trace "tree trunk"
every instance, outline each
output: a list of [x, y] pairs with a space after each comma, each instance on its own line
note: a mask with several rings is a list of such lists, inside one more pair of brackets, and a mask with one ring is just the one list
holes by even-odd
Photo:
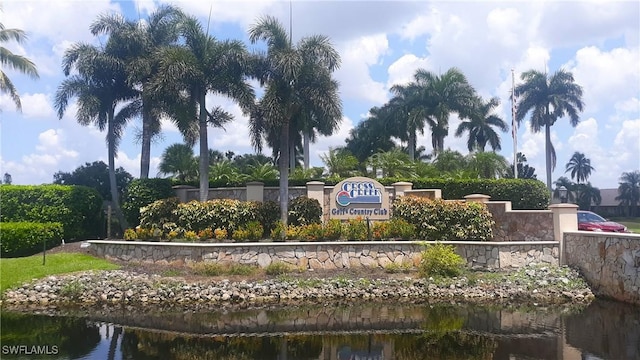
[[152, 121], [150, 112], [147, 105], [144, 101], [142, 112], [142, 146], [141, 151], [140, 174], [140, 179], [146, 179], [149, 177], [150, 157], [150, 151], [152, 132], [151, 126], [150, 122]]
[[416, 131], [414, 130], [413, 129], [409, 135], [408, 144], [408, 149], [409, 157], [411, 161], [415, 161], [416, 140]]
[[295, 170], [296, 162], [295, 149], [295, 145], [292, 141], [289, 145], [288, 149], [289, 151], [289, 169], [290, 171], [294, 171]]
[[549, 125], [545, 125], [545, 144], [546, 166], [546, 181], [548, 190], [551, 192], [552, 188], [551, 185], [551, 180], [552, 176], [551, 171], [551, 153], [550, 149], [551, 145], [550, 134], [550, 127]]
[[119, 197], [115, 173], [115, 150], [114, 127], [114, 110], [112, 110], [108, 115], [108, 131], [107, 135], [108, 139], [108, 166], [110, 187], [110, 191], [112, 199], [112, 205], [116, 213], [122, 233], [128, 227], [119, 204]]
[[[280, 175], [279, 186], [280, 208], [281, 221], [285, 226], [287, 225], [288, 211], [288, 185], [289, 167], [288, 169], [289, 161], [289, 151], [283, 149], [289, 149], [289, 122], [287, 121], [282, 125], [280, 137], [280, 150], [279, 167]], [[283, 236], [287, 236], [286, 235], [283, 231]]]
[[310, 133], [306, 131], [305, 131], [303, 135], [303, 146], [304, 158], [304, 162], [303, 166], [304, 170], [308, 170], [310, 165], [309, 163], [310, 161], [309, 157], [310, 157], [309, 151], [310, 143]]
[[206, 92], [202, 92], [199, 96], [199, 142], [200, 146], [199, 163], [199, 198], [201, 202], [208, 201], [209, 178], [208, 173], [209, 168], [208, 151], [207, 126], [207, 116], [205, 104], [206, 100], [205, 101]]

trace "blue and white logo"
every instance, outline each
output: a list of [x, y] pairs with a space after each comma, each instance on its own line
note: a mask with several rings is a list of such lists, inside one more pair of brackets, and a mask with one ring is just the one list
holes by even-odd
[[336, 203], [341, 206], [347, 206], [351, 204], [382, 204], [382, 195], [380, 190], [376, 188], [373, 182], [343, 182], [341, 189], [336, 195]]

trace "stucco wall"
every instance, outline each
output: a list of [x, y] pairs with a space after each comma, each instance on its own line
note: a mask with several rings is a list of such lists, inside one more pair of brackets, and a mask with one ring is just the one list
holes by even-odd
[[[127, 261], [138, 261], [163, 264], [181, 264], [199, 261], [206, 261], [224, 263], [241, 263], [265, 267], [274, 262], [285, 262], [304, 269], [331, 269], [365, 267], [382, 268], [392, 263], [415, 265], [419, 264], [421, 251], [425, 248], [420, 243], [391, 241], [387, 242], [366, 241], [360, 242], [327, 242], [319, 243], [297, 242], [275, 243], [218, 243], [214, 244], [202, 243], [138, 242], [122, 241], [90, 240], [90, 252], [96, 256]], [[442, 242], [454, 245], [458, 254], [464, 258], [469, 266], [475, 269], [494, 269], [515, 268], [534, 263], [558, 264], [559, 242], [539, 242], [482, 243], [476, 242]]]
[[640, 304], [640, 234], [624, 234], [576, 231], [564, 233], [564, 261], [567, 265], [577, 267], [590, 284], [595, 294], [631, 303]]

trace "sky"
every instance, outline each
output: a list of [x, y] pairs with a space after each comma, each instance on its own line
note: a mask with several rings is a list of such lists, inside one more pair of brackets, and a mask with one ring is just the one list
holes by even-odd
[[[249, 1], [185, 0], [173, 2], [187, 13], [197, 17], [216, 39], [237, 39], [245, 42], [252, 52], [265, 45], [249, 43], [247, 29], [263, 15], [276, 16], [287, 28], [291, 19], [293, 41], [315, 34], [327, 35], [341, 55], [341, 67], [333, 74], [340, 84], [343, 118], [339, 128], [332, 136], [319, 138], [311, 147], [311, 166], [323, 166], [320, 156], [330, 148], [344, 145], [351, 129], [365, 118], [372, 107], [382, 105], [390, 99], [389, 87], [410, 82], [417, 68], [442, 74], [452, 67], [460, 69], [483, 98], [497, 97], [502, 101], [495, 113], [511, 126], [511, 106], [509, 98], [514, 70], [516, 86], [523, 71], [534, 70], [551, 73], [563, 68], [573, 73], [576, 83], [583, 87], [584, 110], [576, 127], [570, 125], [568, 118], [559, 119], [550, 134], [557, 153], [557, 166], [552, 175], [552, 181], [566, 175], [564, 166], [575, 152], [583, 152], [594, 168], [589, 181], [599, 189], [617, 188], [621, 173], [640, 170], [640, 1], [393, 1]], [[82, 42], [99, 45], [101, 40], [90, 35], [89, 26], [102, 13], [119, 12], [131, 19], [143, 19], [164, 1], [56, 0], [3, 0], [0, 21], [5, 27], [22, 29], [30, 36], [26, 43], [7, 42], [1, 45], [15, 53], [29, 57], [37, 66], [41, 78], [35, 80], [10, 69], [3, 68], [18, 90], [23, 110], [19, 113], [7, 94], [0, 94], [0, 174], [10, 173], [14, 184], [50, 184], [56, 171], [70, 172], [87, 162], [107, 161], [106, 136], [95, 127], [78, 125], [75, 119], [75, 102], [59, 120], [53, 106], [56, 90], [65, 77], [61, 68], [62, 55], [72, 44]], [[247, 121], [236, 104], [223, 97], [210, 95], [208, 103], [221, 106], [235, 116], [235, 120], [223, 129], [209, 128], [209, 147], [224, 152], [230, 150], [237, 154], [254, 153], [248, 134]], [[526, 120], [518, 129], [517, 150], [524, 153], [540, 180], [545, 181], [544, 133], [532, 133]], [[116, 163], [138, 178], [140, 169], [140, 119], [128, 124], [119, 148]], [[183, 139], [169, 120], [163, 122], [163, 133], [152, 143], [151, 176], [159, 175], [157, 169], [163, 149]], [[468, 155], [465, 137], [456, 138], [454, 134], [460, 120], [453, 114], [444, 146]], [[510, 132], [501, 133], [502, 150], [498, 152], [512, 162], [514, 146]], [[431, 151], [430, 132], [426, 131], [417, 141]], [[263, 153], [272, 155], [268, 147]]]

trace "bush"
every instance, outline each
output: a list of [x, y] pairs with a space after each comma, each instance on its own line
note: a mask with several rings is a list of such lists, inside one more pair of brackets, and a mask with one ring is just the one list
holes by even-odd
[[17, 257], [33, 255], [43, 250], [43, 245], [48, 249], [60, 244], [63, 238], [63, 225], [56, 222], [41, 223], [29, 222], [2, 222], [0, 225], [0, 253], [2, 257]]
[[396, 198], [393, 205], [393, 217], [403, 219], [416, 227], [416, 234], [419, 239], [438, 241], [461, 240], [470, 240], [489, 241], [493, 236], [492, 228], [494, 224], [491, 214], [484, 204], [475, 202], [447, 201], [440, 199], [432, 200], [408, 196]]
[[157, 200], [169, 198], [175, 196], [170, 179], [151, 178], [149, 179], [136, 179], [131, 182], [126, 190], [122, 206], [123, 213], [127, 221], [129, 226], [134, 227], [140, 224], [140, 209], [148, 205]]
[[301, 196], [290, 200], [288, 208], [288, 224], [293, 226], [306, 225], [314, 223], [318, 224], [321, 223], [322, 209], [320, 204], [316, 199], [312, 199], [305, 196]]
[[341, 238], [342, 234], [342, 229], [343, 229], [341, 221], [337, 219], [329, 219], [323, 226], [323, 236], [325, 240], [337, 240]]
[[301, 226], [298, 233], [299, 239], [303, 241], [320, 241], [324, 240], [324, 233], [322, 224], [317, 224], [313, 223], [315, 224], [310, 224], [305, 226]]
[[349, 219], [343, 230], [343, 236], [348, 240], [368, 240], [368, 233], [367, 224], [362, 218], [358, 217], [357, 219]]
[[256, 203], [257, 219], [261, 224], [264, 232], [262, 237], [269, 237], [272, 231], [280, 219], [280, 208], [279, 204], [273, 201], [267, 201], [260, 203]]
[[293, 271], [294, 270], [291, 265], [288, 264], [283, 262], [273, 262], [269, 264], [269, 265], [265, 267], [265, 273], [268, 275], [280, 275], [289, 273]]
[[63, 238], [68, 241], [101, 237], [104, 233], [104, 227], [102, 207], [102, 199], [96, 190], [83, 186], [49, 185], [26, 186], [22, 185], [1, 185], [0, 190], [0, 222], [57, 222], [63, 224]]
[[462, 272], [465, 262], [455, 251], [455, 247], [451, 245], [447, 245], [440, 243], [432, 244], [428, 244], [426, 250], [422, 251], [421, 261], [419, 267], [419, 273], [421, 277], [440, 276], [450, 277], [457, 276]]
[[147, 228], [150, 228], [154, 225], [161, 227], [166, 223], [177, 223], [177, 217], [175, 213], [179, 203], [179, 199], [175, 197], [165, 199], [157, 200], [141, 208], [140, 209], [140, 226]]

